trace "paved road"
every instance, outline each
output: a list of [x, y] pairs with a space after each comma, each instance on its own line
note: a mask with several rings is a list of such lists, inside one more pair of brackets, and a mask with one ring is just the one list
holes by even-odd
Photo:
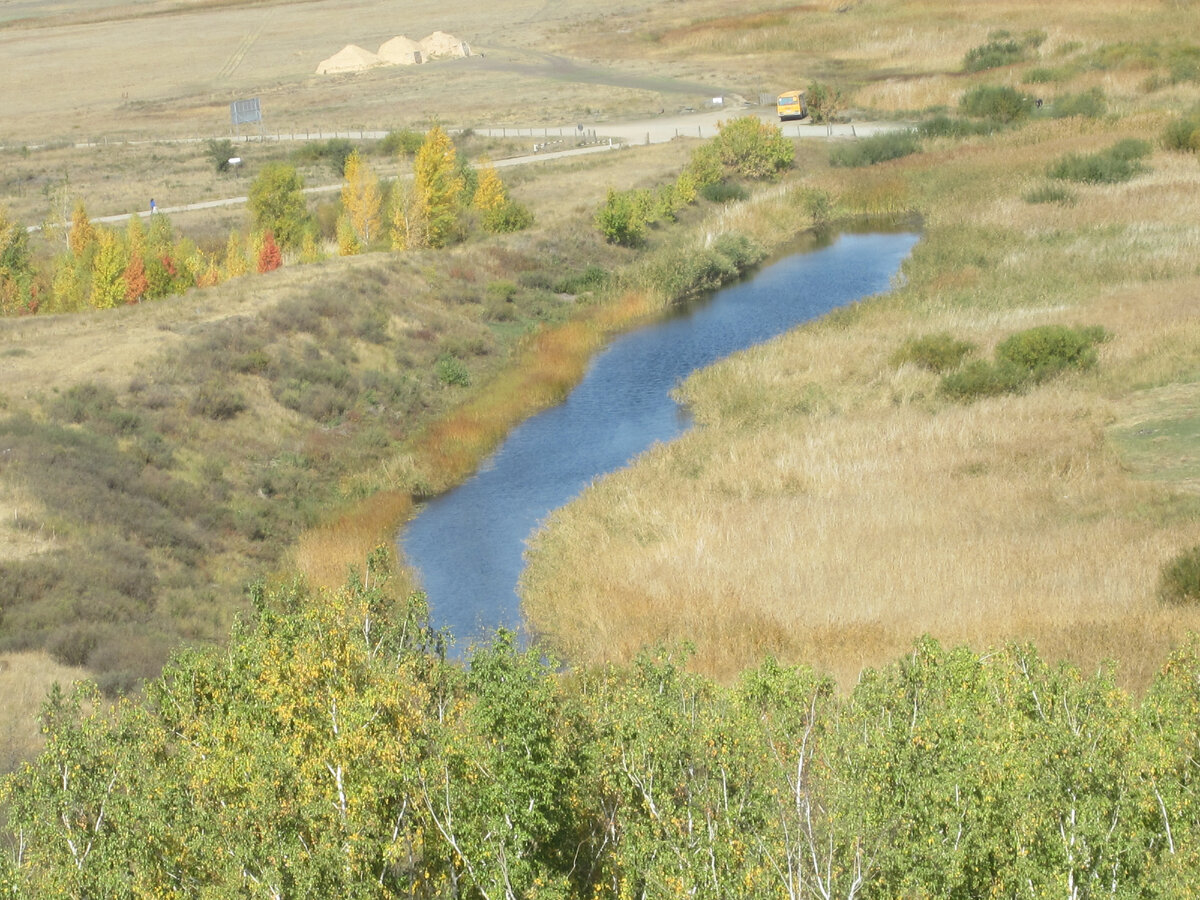
[[[755, 115], [764, 121], [777, 122], [774, 112], [729, 107], [658, 116], [654, 118], [624, 122], [555, 127], [537, 126], [512, 126], [474, 129], [475, 133], [493, 137], [528, 138], [531, 153], [492, 161], [497, 168], [529, 164], [591, 153], [606, 152], [623, 147], [666, 142], [681, 137], [711, 138], [717, 134], [719, 122], [746, 115]], [[903, 127], [896, 123], [842, 123], [830, 126], [805, 123], [782, 123], [783, 133], [789, 137], [820, 139], [853, 139]], [[258, 138], [242, 137], [241, 141], [303, 141], [340, 137], [363, 139], [383, 139], [387, 132], [355, 131], [343, 132], [269, 135]], [[194, 203], [158, 207], [157, 212], [171, 214], [247, 204], [246, 195]], [[90, 221], [110, 224], [128, 221], [132, 213], [95, 217]], [[306, 194], [320, 194], [340, 191], [342, 183], [305, 188]], [[31, 232], [41, 230], [40, 224], [26, 229]], [[144, 218], [149, 218], [149, 210], [136, 214]], [[576, 146], [582, 139], [590, 142], [584, 146]], [[202, 139], [183, 139], [184, 143]]]

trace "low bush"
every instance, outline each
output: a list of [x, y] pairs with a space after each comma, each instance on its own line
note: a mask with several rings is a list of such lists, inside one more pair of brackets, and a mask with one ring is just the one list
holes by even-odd
[[1070, 154], [1060, 159], [1050, 166], [1046, 173], [1053, 178], [1091, 184], [1109, 184], [1125, 182], [1147, 170], [1140, 160], [1151, 152], [1151, 146], [1148, 142], [1136, 139], [1125, 139], [1105, 150], [1091, 154]]
[[961, 138], [995, 133], [999, 127], [998, 123], [991, 121], [973, 121], [969, 119], [954, 118], [944, 114], [940, 114], [918, 126], [917, 131], [921, 137], [944, 137]]
[[424, 143], [425, 137], [423, 133], [408, 129], [390, 132], [379, 142], [378, 147], [379, 152], [388, 156], [404, 155], [408, 157], [414, 157]]
[[607, 242], [627, 247], [638, 247], [644, 243], [646, 230], [649, 224], [647, 203], [640, 195], [646, 192], [630, 191], [620, 191], [610, 188], [607, 193], [605, 203], [595, 214], [595, 223]]
[[471, 384], [470, 372], [464, 363], [456, 357], [447, 354], [439, 357], [435, 364], [435, 373], [439, 381], [444, 385], [466, 387]]
[[553, 289], [556, 293], [573, 294], [579, 294], [594, 290], [604, 286], [609, 277], [608, 272], [600, 266], [593, 264], [588, 264], [582, 271], [564, 276], [553, 285]]
[[1023, 199], [1029, 204], [1041, 204], [1052, 203], [1067, 206], [1073, 205], [1078, 200], [1075, 193], [1059, 185], [1047, 184], [1030, 190], [1023, 194]]
[[247, 405], [244, 396], [221, 381], [210, 381], [200, 386], [195, 393], [189, 406], [190, 413], [215, 421], [225, 421], [233, 418], [246, 409]]
[[1010, 365], [1000, 365], [981, 360], [972, 360], [958, 370], [947, 374], [940, 383], [939, 390], [943, 395], [955, 400], [968, 401], [985, 397], [1018, 392], [1027, 384], [1027, 380], [1020, 370]]
[[850, 143], [836, 146], [830, 154], [830, 164], [835, 167], [863, 167], [910, 155], [920, 150], [920, 142], [917, 132], [913, 130], [905, 130], [879, 134]]
[[1160, 139], [1163, 147], [1168, 150], [1195, 153], [1200, 151], [1200, 107], [1168, 123], [1164, 129]]
[[1028, 31], [1019, 36], [1013, 36], [1009, 32], [1001, 30], [992, 33], [988, 42], [969, 50], [964, 57], [964, 69], [968, 72], [977, 72], [1009, 65], [1024, 61], [1028, 56], [1029, 52], [1038, 48], [1045, 41], [1047, 34], [1042, 31]]
[[976, 118], [990, 119], [1003, 124], [1008, 124], [1029, 116], [1036, 106], [1036, 99], [1009, 86], [981, 85], [966, 92], [960, 100], [959, 108], [964, 114]]
[[968, 401], [982, 397], [1018, 392], [1068, 370], [1085, 370], [1093, 367], [1097, 360], [1095, 345], [1108, 339], [1108, 333], [1100, 326], [1073, 328], [1057, 325], [1035, 327], [1012, 335], [997, 346], [993, 363], [977, 359], [943, 377], [939, 388], [942, 394], [953, 399]]
[[1158, 596], [1162, 602], [1173, 605], [1186, 605], [1200, 602], [1200, 546], [1195, 546], [1179, 554], [1164, 565], [1160, 577]]
[[1101, 118], [1107, 111], [1107, 102], [1104, 91], [1097, 86], [1089, 90], [1078, 94], [1066, 94], [1056, 98], [1050, 106], [1050, 115], [1054, 118], [1064, 118], [1076, 116], [1088, 118]]
[[485, 229], [492, 233], [510, 233], [523, 230], [531, 226], [535, 220], [532, 213], [525, 205], [511, 201], [483, 213], [482, 222]]
[[892, 365], [897, 367], [907, 363], [913, 364], [928, 371], [940, 374], [957, 368], [967, 356], [975, 351], [975, 345], [955, 338], [947, 332], [940, 332], [906, 340], [891, 358]]
[[1040, 382], [1067, 369], [1085, 370], [1093, 367], [1097, 361], [1096, 345], [1108, 339], [1108, 333], [1100, 326], [1077, 328], [1058, 325], [1047, 325], [1028, 329], [1010, 336], [996, 347], [997, 363], [1009, 363], [1023, 371], [1035, 382]]
[[324, 141], [314, 141], [304, 144], [292, 153], [292, 157], [296, 162], [313, 164], [324, 162], [339, 177], [344, 175], [346, 161], [355, 149], [353, 143], [347, 139], [341, 138], [331, 138]]
[[1025, 58], [1025, 51], [1021, 44], [1015, 39], [1006, 40], [994, 40], [968, 50], [964, 57], [963, 66], [966, 72], [977, 72], [1022, 62]]
[[206, 154], [217, 173], [226, 173], [230, 171], [230, 160], [237, 155], [232, 142], [226, 138], [222, 140], [210, 140], [206, 142]]
[[702, 185], [700, 189], [700, 195], [705, 199], [711, 202], [723, 204], [745, 200], [748, 196], [747, 190], [741, 185], [735, 182], [722, 180]]

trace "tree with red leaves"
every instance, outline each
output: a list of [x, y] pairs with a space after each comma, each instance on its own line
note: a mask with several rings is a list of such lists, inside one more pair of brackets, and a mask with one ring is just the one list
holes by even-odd
[[273, 230], [267, 230], [263, 236], [262, 243], [257, 260], [257, 272], [263, 273], [275, 270], [282, 265], [282, 253], [276, 242]]

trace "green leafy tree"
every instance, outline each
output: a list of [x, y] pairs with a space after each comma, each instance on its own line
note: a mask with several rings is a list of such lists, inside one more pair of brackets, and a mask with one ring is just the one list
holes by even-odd
[[815, 124], [829, 124], [835, 121], [842, 110], [844, 101], [841, 91], [823, 82], [812, 81], [806, 89], [806, 101], [811, 121]]
[[221, 140], [210, 140], [206, 142], [206, 153], [216, 172], [222, 174], [229, 172], [231, 168], [230, 160], [235, 157], [235, 151], [232, 141], [225, 139]]
[[255, 229], [264, 232], [270, 231], [283, 249], [299, 248], [305, 231], [309, 226], [309, 217], [303, 193], [303, 181], [293, 166], [281, 163], [273, 163], [265, 166], [252, 184], [249, 193], [248, 203]]

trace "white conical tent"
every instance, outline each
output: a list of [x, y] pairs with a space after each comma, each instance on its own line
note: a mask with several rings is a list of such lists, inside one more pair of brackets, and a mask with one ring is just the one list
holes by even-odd
[[379, 49], [378, 56], [384, 63], [408, 65], [421, 63], [424, 59], [423, 49], [420, 42], [410, 39], [403, 35], [399, 35], [385, 42]]
[[329, 74], [358, 71], [383, 64], [379, 56], [357, 45], [349, 44], [331, 57], [321, 62], [316, 70], [318, 74]]
[[421, 45], [425, 59], [453, 57], [464, 57], [470, 55], [470, 49], [467, 43], [452, 35], [442, 31], [436, 31], [421, 40]]

